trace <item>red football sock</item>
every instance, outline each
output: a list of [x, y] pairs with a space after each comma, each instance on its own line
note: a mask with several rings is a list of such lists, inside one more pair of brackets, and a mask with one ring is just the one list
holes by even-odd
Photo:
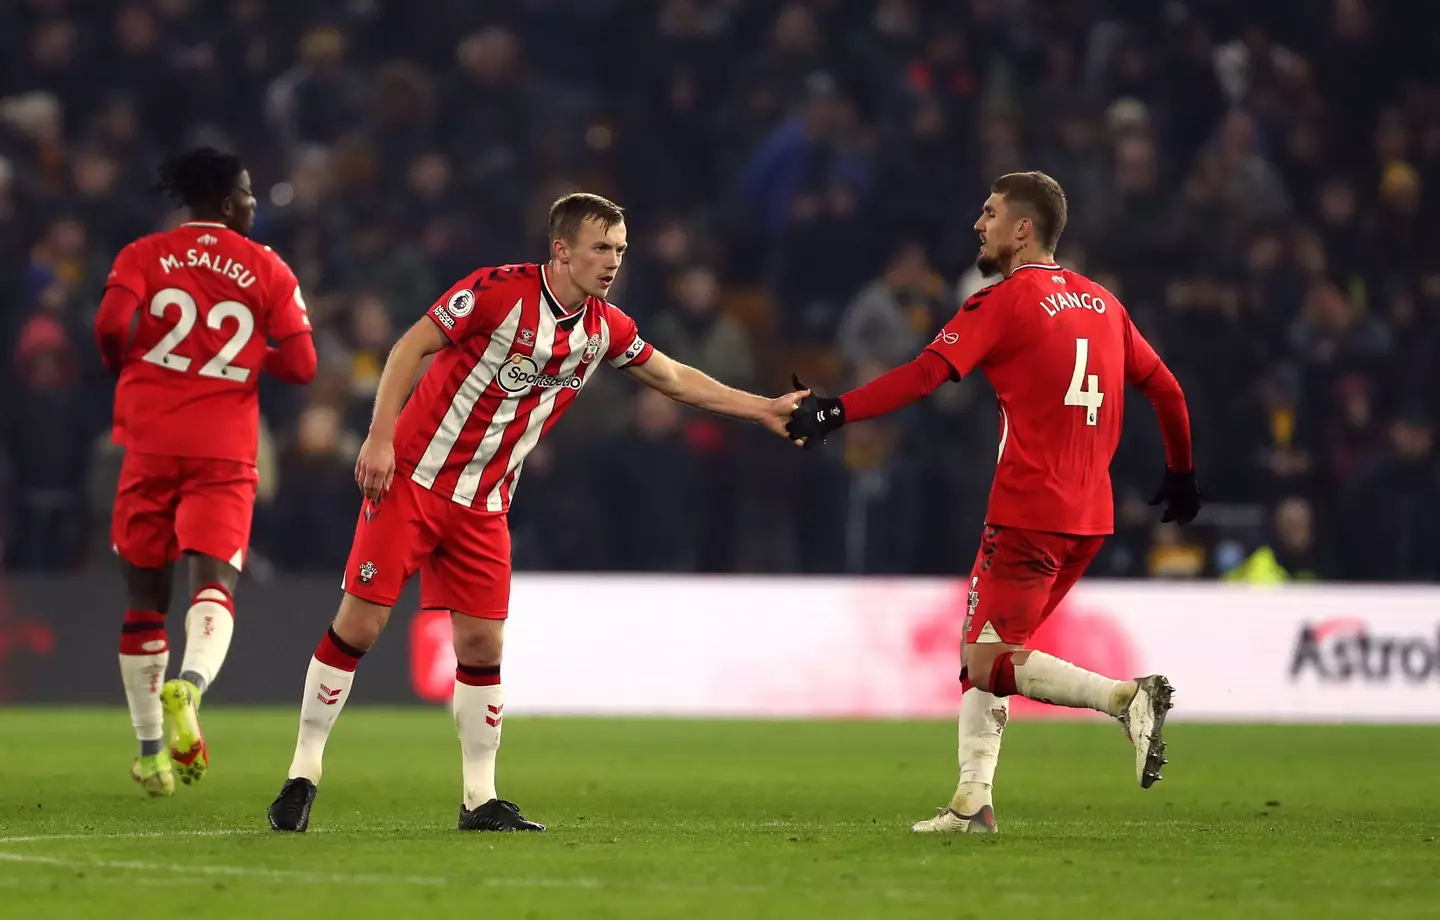
[[992, 666], [990, 678], [991, 691], [994, 695], [1003, 697], [1017, 693], [1016, 680], [1013, 659], [1013, 652], [1004, 652], [997, 658]]
[[339, 670], [352, 672], [356, 670], [359, 659], [365, 654], [364, 650], [357, 649], [344, 642], [331, 627], [322, 638], [315, 649], [314, 658], [321, 663]]
[[455, 679], [460, 683], [472, 686], [494, 686], [501, 684], [501, 666], [466, 666], [457, 664]]

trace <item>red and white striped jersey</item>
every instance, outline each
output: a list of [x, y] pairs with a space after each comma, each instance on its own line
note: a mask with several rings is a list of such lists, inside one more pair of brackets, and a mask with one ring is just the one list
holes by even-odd
[[654, 349], [639, 336], [635, 322], [615, 305], [591, 296], [577, 311], [568, 313], [551, 292], [542, 265], [521, 264], [479, 269], [450, 288], [426, 313], [452, 343], [437, 354], [399, 418], [394, 444], [398, 469], [418, 484], [468, 507], [496, 513], [508, 510], [525, 457], [569, 407], [602, 356], [617, 368], [647, 361]]

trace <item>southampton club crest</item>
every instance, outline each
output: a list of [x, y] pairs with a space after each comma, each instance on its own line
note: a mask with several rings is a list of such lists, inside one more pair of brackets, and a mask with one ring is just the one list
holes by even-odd
[[366, 561], [360, 565], [358, 572], [358, 579], [360, 584], [365, 585], [370, 585], [378, 571], [377, 567], [370, 561]]
[[586, 364], [590, 363], [595, 359], [599, 352], [601, 347], [601, 338], [599, 334], [593, 334], [588, 340], [581, 357], [582, 362]]

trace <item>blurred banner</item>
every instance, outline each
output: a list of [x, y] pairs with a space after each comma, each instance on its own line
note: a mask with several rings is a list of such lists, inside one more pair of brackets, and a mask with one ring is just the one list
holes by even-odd
[[[516, 578], [506, 640], [507, 703], [516, 713], [775, 717], [951, 717], [958, 704], [957, 658], [968, 585], [960, 580], [522, 575]], [[1232, 721], [1368, 721], [1440, 723], [1440, 588], [1323, 586], [1269, 588], [1094, 581], [1081, 584], [1037, 636], [1033, 646], [1111, 676], [1167, 673], [1178, 688], [1175, 718]], [[10, 581], [0, 613], [0, 699], [10, 702], [119, 702], [115, 660], [121, 605], [118, 581], [97, 578]], [[333, 615], [340, 591], [332, 579], [295, 579], [241, 586], [234, 646], [214, 691], [215, 701], [295, 703], [312, 648]], [[402, 600], [385, 637], [360, 666], [356, 703], [446, 702], [450, 696], [454, 666], [448, 613], [417, 610], [413, 594]], [[1016, 717], [1068, 717], [1076, 713], [1015, 699]], [[178, 661], [183, 619], [177, 610], [171, 616], [172, 664]]]

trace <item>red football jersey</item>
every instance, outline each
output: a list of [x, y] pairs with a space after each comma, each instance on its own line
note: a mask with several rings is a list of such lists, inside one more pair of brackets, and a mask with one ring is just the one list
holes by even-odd
[[1125, 382], [1138, 383], [1154, 372], [1161, 361], [1114, 295], [1086, 277], [1051, 264], [1025, 264], [999, 283], [974, 294], [927, 348], [942, 356], [961, 377], [980, 367], [998, 395], [1000, 431], [997, 467], [989, 502], [987, 524], [1080, 535], [1112, 534], [1114, 507], [1109, 468], [1122, 431]]
[[114, 436], [117, 443], [147, 453], [256, 462], [259, 408], [257, 386], [268, 339], [281, 340], [311, 329], [295, 275], [272, 250], [216, 223], [190, 222], [164, 233], [149, 235], [129, 244], [118, 254], [106, 285], [125, 288], [139, 298], [138, 323], [126, 346], [115, 397]]
[[571, 405], [601, 356], [617, 367], [646, 362], [654, 349], [640, 337], [635, 322], [616, 306], [592, 296], [576, 311], [567, 312], [550, 290], [542, 265], [520, 264], [478, 270], [451, 287], [426, 313], [452, 343], [436, 356], [400, 415], [394, 442], [398, 468], [418, 484], [468, 507], [499, 513], [508, 509], [525, 457]]

